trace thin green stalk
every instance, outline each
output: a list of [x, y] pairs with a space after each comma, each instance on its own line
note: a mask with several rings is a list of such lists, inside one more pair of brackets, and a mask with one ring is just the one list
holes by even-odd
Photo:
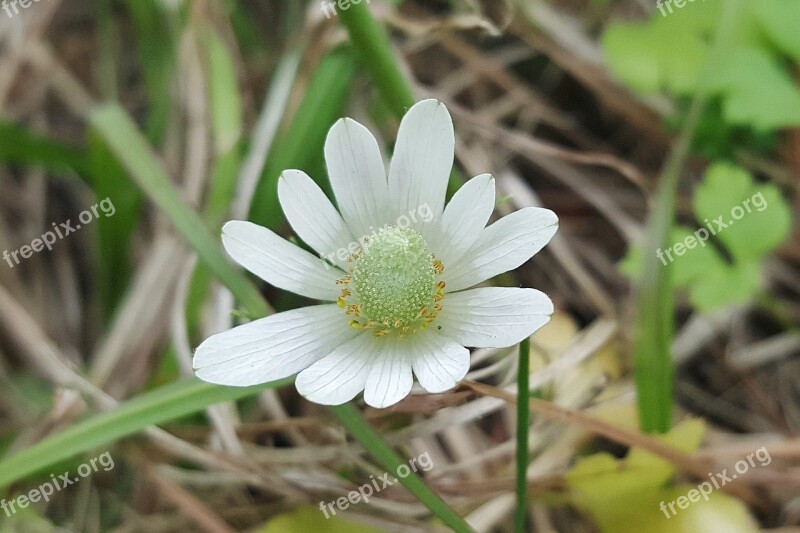
[[[401, 118], [410, 107], [414, 105], [415, 99], [410, 85], [396, 65], [387, 35], [382, 26], [374, 19], [365, 3], [351, 5], [349, 9], [339, 11], [340, 19], [348, 31], [351, 42], [364, 67], [368, 70], [384, 102], [397, 118]], [[403, 462], [380, 438], [369, 426], [351, 404], [331, 408], [333, 412], [348, 429], [387, 470], [395, 472]], [[468, 525], [417, 476], [413, 474], [406, 478], [400, 478], [400, 482], [407, 488], [438, 517], [455, 531], [460, 532], [472, 531]], [[451, 190], [463, 181], [454, 170], [450, 180]]]
[[530, 392], [529, 388], [530, 360], [530, 339], [526, 338], [519, 344], [519, 353], [517, 383], [517, 432], [516, 455], [516, 496], [515, 533], [525, 533], [526, 529], [527, 509], [527, 470], [529, 462], [529, 423], [530, 419], [529, 402]]
[[[339, 420], [348, 430], [380, 464], [389, 473], [397, 473], [400, 466], [407, 465], [380, 437], [369, 425], [356, 409], [350, 403], [338, 406], [333, 406], [329, 408]], [[458, 533], [468, 533], [473, 531], [466, 522], [435, 493], [424, 482], [416, 473], [412, 472], [406, 477], [397, 476], [400, 483], [404, 485], [410, 492], [445, 524]]]
[[[673, 404], [673, 367], [671, 348], [674, 329], [674, 290], [671, 274], [671, 265], [664, 266], [657, 258], [656, 250], [669, 248], [669, 232], [674, 223], [677, 188], [680, 172], [689, 154], [693, 137], [709, 96], [705, 73], [699, 80], [697, 89], [679, 139], [665, 164], [645, 238], [645, 254], [643, 272], [638, 290], [636, 335], [634, 344], [637, 394], [641, 427], [643, 431], [665, 433], [670, 429]], [[713, 50], [704, 73], [708, 71], [708, 66], [713, 65], [724, 51], [737, 15], [738, 0], [726, 3], [723, 19], [716, 36]]]
[[[340, 10], [339, 17], [348, 31], [351, 42], [364, 67], [370, 74], [383, 100], [387, 106], [398, 119], [402, 118], [406, 111], [415, 104], [415, 99], [411, 86], [397, 65], [385, 30], [373, 17], [366, 3], [352, 4], [348, 10]], [[452, 195], [465, 181], [458, 169], [453, 167], [448, 185], [448, 194]]]
[[366, 3], [362, 3], [351, 5], [349, 9], [339, 11], [339, 18], [348, 31], [352, 43], [364, 66], [369, 72], [385, 103], [397, 117], [402, 117], [408, 108], [416, 102], [410, 85], [396, 65], [385, 29], [373, 18]]

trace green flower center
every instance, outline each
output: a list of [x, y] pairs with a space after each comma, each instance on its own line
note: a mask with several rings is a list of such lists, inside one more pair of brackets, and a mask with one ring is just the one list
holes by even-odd
[[411, 229], [388, 225], [376, 234], [363, 239], [363, 249], [349, 258], [352, 265], [351, 274], [338, 281], [344, 288], [338, 302], [341, 307], [346, 307], [348, 314], [353, 316], [350, 325], [358, 329], [374, 329], [374, 335], [382, 336], [392, 331], [399, 336], [426, 327], [441, 309], [439, 302], [443, 297], [444, 281], [437, 282], [437, 277], [443, 270], [442, 263], [434, 258], [421, 234]]

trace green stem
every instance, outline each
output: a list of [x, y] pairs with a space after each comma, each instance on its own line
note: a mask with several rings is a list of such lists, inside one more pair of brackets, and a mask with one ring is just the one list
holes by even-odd
[[[407, 465], [375, 432], [351, 404], [329, 407], [333, 413], [348, 430], [378, 462], [387, 472], [396, 474], [400, 466]], [[422, 479], [412, 471], [408, 476], [404, 477], [397, 476], [399, 481], [422, 503], [445, 524], [458, 533], [468, 533], [473, 531], [454, 510], [449, 507], [435, 492], [426, 485]]]
[[668, 248], [669, 232], [674, 223], [676, 197], [681, 169], [689, 155], [693, 138], [710, 93], [707, 78], [710, 66], [716, 64], [720, 55], [725, 52], [737, 14], [738, 0], [726, 3], [722, 21], [717, 32], [712, 52], [701, 76], [680, 136], [664, 167], [645, 238], [645, 255], [642, 275], [638, 289], [634, 363], [641, 430], [650, 433], [665, 433], [670, 429], [673, 404], [673, 368], [671, 347], [674, 330], [674, 290], [671, 274], [671, 265], [663, 266], [657, 258], [656, 250]]
[[[415, 98], [411, 86], [397, 66], [388, 37], [382, 26], [374, 19], [365, 2], [351, 5], [348, 10], [340, 10], [339, 17], [349, 33], [351, 42], [360, 60], [371, 76], [384, 102], [397, 118], [401, 119], [407, 110], [415, 104]], [[448, 185], [448, 194], [452, 195], [466, 180], [456, 167], [453, 167]]]
[[516, 498], [517, 502], [515, 516], [515, 533], [525, 533], [526, 529], [527, 509], [527, 471], [529, 460], [529, 428], [530, 414], [529, 409], [530, 339], [526, 338], [519, 344], [519, 352], [517, 386], [517, 432], [516, 455]]
[[416, 102], [410, 85], [396, 65], [387, 34], [382, 27], [372, 16], [366, 3], [352, 4], [348, 10], [339, 10], [339, 17], [349, 33], [350, 39], [363, 65], [369, 72], [385, 103], [392, 111], [395, 116], [402, 117], [408, 109]]

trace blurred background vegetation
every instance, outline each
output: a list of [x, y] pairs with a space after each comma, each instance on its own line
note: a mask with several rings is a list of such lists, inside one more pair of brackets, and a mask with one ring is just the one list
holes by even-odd
[[[341, 116], [353, 116], [379, 135], [387, 155], [408, 100], [436, 97], [448, 105], [457, 130], [455, 188], [465, 177], [490, 172], [498, 179], [498, 216], [531, 204], [553, 209], [562, 220], [557, 237], [536, 259], [494, 283], [538, 287], [557, 304], [553, 320], [531, 340], [531, 394], [528, 531], [681, 532], [800, 531], [800, 360], [800, 249], [796, 225], [800, 185], [800, 4], [795, 0], [722, 1], [566, 0], [374, 0], [368, 4], [229, 0], [48, 0], [2, 5], [0, 20], [0, 250], [14, 251], [107, 198], [116, 209], [19, 263], [0, 262], [0, 496], [12, 499], [108, 450], [116, 463], [43, 502], [0, 519], [0, 531], [264, 531], [271, 532], [448, 530], [399, 485], [329, 521], [317, 509], [320, 501], [332, 501], [385, 470], [324, 409], [304, 401], [285, 382], [242, 391], [210, 387], [191, 378], [191, 350], [209, 335], [246, 318], [305, 305], [300, 298], [257, 283], [227, 263], [219, 245], [219, 228], [228, 219], [248, 219], [291, 236], [277, 200], [276, 179], [285, 168], [305, 169], [329, 193], [322, 146], [329, 127]], [[372, 427], [406, 459], [428, 451], [435, 465], [424, 480], [478, 532], [511, 531], [514, 507], [514, 407], [505, 398], [465, 387], [438, 396], [414, 395], [390, 410], [362, 410]], [[668, 519], [659, 508], [764, 446], [771, 460]], [[747, 214], [720, 234], [665, 266], [655, 256], [760, 192], [768, 207]], [[499, 389], [515, 383], [518, 350], [475, 350], [469, 379]], [[365, 30], [384, 29], [391, 40], [391, 56], [380, 56], [380, 37]]]

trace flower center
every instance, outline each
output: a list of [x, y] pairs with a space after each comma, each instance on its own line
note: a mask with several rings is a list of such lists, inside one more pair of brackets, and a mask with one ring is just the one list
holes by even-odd
[[336, 282], [344, 286], [337, 304], [347, 308], [347, 313], [352, 316], [351, 326], [358, 329], [374, 329], [374, 336], [382, 336], [393, 331], [398, 337], [428, 326], [442, 308], [438, 302], [443, 298], [444, 281], [437, 282], [437, 277], [443, 270], [443, 266], [430, 251], [421, 235], [413, 230], [396, 226], [386, 226], [373, 236], [362, 239], [363, 248], [347, 260], [351, 263], [350, 274]]

